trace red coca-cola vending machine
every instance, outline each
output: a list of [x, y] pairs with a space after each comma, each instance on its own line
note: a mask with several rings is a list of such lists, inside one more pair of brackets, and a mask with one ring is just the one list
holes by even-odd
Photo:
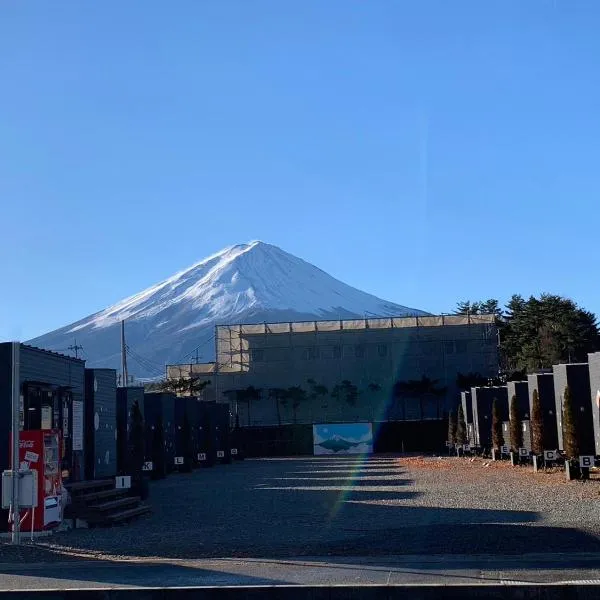
[[62, 481], [61, 470], [61, 436], [59, 430], [29, 430], [20, 432], [19, 447], [19, 459], [20, 469], [29, 469], [37, 472], [38, 503], [36, 509], [27, 509], [27, 514], [21, 513], [21, 530], [26, 531], [32, 530], [32, 518], [33, 520], [33, 531], [40, 531], [52, 528], [60, 525], [62, 519], [61, 500]]

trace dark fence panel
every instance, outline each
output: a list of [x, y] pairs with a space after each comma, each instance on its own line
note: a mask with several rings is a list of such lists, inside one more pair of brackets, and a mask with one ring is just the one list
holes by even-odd
[[240, 429], [240, 437], [245, 456], [252, 457], [260, 457], [306, 455], [313, 455], [312, 425], [306, 425], [291, 425], [256, 427], [245, 427]]
[[384, 422], [374, 425], [374, 453], [421, 452], [438, 452], [445, 447], [445, 441], [447, 437], [447, 421], [443, 419], [435, 419], [437, 420]]
[[[447, 421], [442, 419], [421, 421], [403, 421], [375, 423], [373, 427], [375, 453], [422, 452], [438, 452], [444, 448], [447, 431]], [[256, 427], [244, 427], [240, 429], [240, 439], [244, 454], [249, 457], [267, 457], [305, 455], [313, 455], [313, 446], [312, 425], [308, 424]]]

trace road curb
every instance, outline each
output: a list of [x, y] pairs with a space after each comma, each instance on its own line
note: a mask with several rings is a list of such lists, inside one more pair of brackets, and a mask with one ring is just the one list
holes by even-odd
[[556, 600], [571, 599], [584, 600], [597, 598], [600, 592], [600, 585], [583, 583], [571, 584], [538, 584], [505, 583], [466, 585], [457, 584], [359, 585], [298, 586], [289, 585], [261, 586], [185, 587], [181, 588], [101, 588], [89, 589], [0, 591], [0, 599], [5, 600], [19, 600], [32, 597], [55, 600], [186, 600], [231, 600], [241, 598], [245, 600], [385, 600], [489, 599], [508, 600]]

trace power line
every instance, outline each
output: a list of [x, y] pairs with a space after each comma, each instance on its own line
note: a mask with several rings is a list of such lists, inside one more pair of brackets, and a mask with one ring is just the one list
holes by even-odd
[[140, 358], [147, 363], [153, 366], [154, 368], [163, 369], [163, 365], [145, 356], [136, 350], [130, 345], [126, 343], [126, 350]]
[[153, 377], [160, 378], [164, 377], [164, 373], [161, 371], [159, 371], [130, 354], [130, 358], [133, 360], [149, 374]]
[[128, 355], [132, 357], [137, 363], [145, 369], [152, 372], [162, 374], [164, 370], [154, 365], [147, 360], [141, 356], [128, 350]]
[[132, 357], [141, 367], [148, 371], [157, 375], [164, 376], [164, 368], [155, 363], [132, 350], [130, 346], [126, 345], [125, 349], [128, 355]]
[[193, 349], [176, 362], [178, 363], [176, 364], [180, 364], [185, 362], [185, 359], [191, 356], [198, 350], [207, 345], [209, 342], [214, 341], [215, 337], [214, 333], [210, 338], [209, 338]]

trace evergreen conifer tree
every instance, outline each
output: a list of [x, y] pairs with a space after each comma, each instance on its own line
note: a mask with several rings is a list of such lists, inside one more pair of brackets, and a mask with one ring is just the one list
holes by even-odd
[[567, 386], [564, 392], [563, 413], [562, 418], [563, 446], [568, 460], [575, 459], [580, 455], [579, 442], [574, 410], [571, 398], [571, 394], [569, 386]]
[[456, 432], [456, 442], [460, 445], [466, 444], [468, 440], [467, 437], [466, 424], [463, 409], [462, 403], [460, 403], [458, 409], [458, 414]]
[[532, 401], [531, 420], [532, 450], [534, 454], [541, 455], [544, 450], [543, 446], [544, 432], [543, 418], [540, 400], [538, 390], [534, 389], [532, 396]]
[[503, 425], [500, 416], [498, 404], [498, 400], [494, 397], [492, 405], [492, 440], [493, 448], [500, 449], [504, 445], [504, 441], [502, 427]]
[[456, 439], [457, 427], [457, 419], [455, 411], [450, 411], [448, 419], [448, 441], [453, 447], [457, 443]]
[[519, 412], [518, 400], [516, 395], [513, 395], [511, 399], [510, 408], [510, 430], [511, 450], [518, 454], [519, 448], [523, 447], [523, 440], [522, 421]]

